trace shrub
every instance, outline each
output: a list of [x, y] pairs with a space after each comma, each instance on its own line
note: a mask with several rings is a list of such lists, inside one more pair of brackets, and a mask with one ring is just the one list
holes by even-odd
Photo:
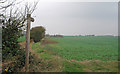
[[34, 40], [34, 42], [38, 42], [42, 40], [41, 39], [45, 37], [45, 28], [41, 26], [37, 27], [35, 27], [31, 29], [30, 36], [30, 38]]
[[[25, 51], [24, 50], [26, 49], [24, 49], [18, 50], [19, 54], [18, 52], [16, 59], [15, 57], [15, 61], [14, 61], [8, 65], [7, 64], [8, 71], [6, 72], [19, 72], [17, 71], [21, 72], [25, 72], [23, 71], [25, 64]], [[30, 52], [29, 61], [29, 65], [30, 65], [34, 63], [36, 63], [36, 61], [34, 57], [30, 55], [32, 54]], [[2, 71], [3, 72], [5, 72], [4, 68]]]
[[6, 59], [8, 55], [8, 57], [11, 56], [16, 56], [17, 52], [20, 48], [20, 45], [18, 43], [18, 38], [20, 37], [19, 32], [19, 30], [17, 26], [13, 25], [7, 25], [5, 28], [3, 25], [2, 30], [2, 56], [4, 61], [5, 57]]

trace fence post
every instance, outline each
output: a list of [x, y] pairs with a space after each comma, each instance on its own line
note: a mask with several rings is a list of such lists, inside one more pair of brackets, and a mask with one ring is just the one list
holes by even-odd
[[25, 71], [28, 72], [29, 70], [29, 57], [30, 45], [30, 31], [31, 19], [31, 14], [27, 14], [27, 24], [26, 37], [26, 46], [25, 59]]

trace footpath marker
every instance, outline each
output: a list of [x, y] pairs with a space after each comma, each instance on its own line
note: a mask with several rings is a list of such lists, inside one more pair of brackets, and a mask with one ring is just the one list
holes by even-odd
[[31, 14], [27, 14], [27, 24], [26, 37], [26, 46], [25, 59], [25, 71], [28, 72], [29, 70], [29, 57], [30, 45], [30, 29], [31, 21], [34, 22], [34, 20], [35, 19], [31, 18]]

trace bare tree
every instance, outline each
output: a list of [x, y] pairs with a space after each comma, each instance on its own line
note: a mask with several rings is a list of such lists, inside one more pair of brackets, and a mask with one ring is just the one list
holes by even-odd
[[0, 25], [4, 25], [7, 19], [11, 17], [7, 17], [9, 16], [8, 14], [10, 10], [10, 15], [12, 14], [10, 9], [11, 7], [21, 3], [23, 1], [11, 0], [0, 0]]
[[18, 4], [24, 1], [24, 0], [19, 1], [15, 0], [0, 0], [0, 10], [5, 10], [11, 6]]
[[[4, 6], [0, 6], [0, 10], [4, 9], [2, 10], [4, 10], [2, 14], [0, 14], [0, 18], [3, 19], [2, 22], [4, 26], [9, 25], [10, 25], [10, 21], [13, 22], [13, 20], [18, 20], [15, 22], [17, 26], [22, 27], [20, 26], [24, 26], [23, 30], [24, 29], [27, 29], [25, 27], [27, 18], [27, 14], [32, 14], [35, 10], [38, 3], [38, 1], [33, 3], [29, 3], [27, 2], [23, 4], [24, 0], [23, 2], [19, 1], [20, 2], [14, 2], [17, 0], [13, 0], [15, 1], [10, 3], [9, 4]], [[8, 1], [6, 0], [0, 0], [0, 3], [5, 3]], [[31, 16], [31, 21], [35, 21], [34, 20]]]

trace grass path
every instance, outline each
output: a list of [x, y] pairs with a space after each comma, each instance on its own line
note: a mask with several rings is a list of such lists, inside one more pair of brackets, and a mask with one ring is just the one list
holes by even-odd
[[[31, 55], [35, 57], [36, 60], [40, 60], [40, 62], [45, 62], [41, 64], [39, 64], [35, 67], [37, 68], [36, 72], [58, 72], [62, 71], [62, 63], [61, 65], [62, 60], [60, 60], [60, 57], [54, 56], [50, 57], [54, 59], [49, 60], [46, 60], [42, 57], [40, 56], [43, 54], [37, 53], [36, 54], [37, 49], [32, 49], [32, 46], [34, 42], [32, 40], [30, 44], [30, 49]], [[20, 42], [21, 48], [25, 48], [25, 42], [21, 42], [21, 44]], [[45, 46], [41, 46], [39, 47], [43, 47]], [[44, 52], [46, 52], [45, 50]], [[59, 59], [59, 60], [58, 61], [58, 59]], [[40, 66], [41, 66], [41, 67], [40, 68]], [[42, 70], [42, 68], [43, 68], [43, 69]]]

